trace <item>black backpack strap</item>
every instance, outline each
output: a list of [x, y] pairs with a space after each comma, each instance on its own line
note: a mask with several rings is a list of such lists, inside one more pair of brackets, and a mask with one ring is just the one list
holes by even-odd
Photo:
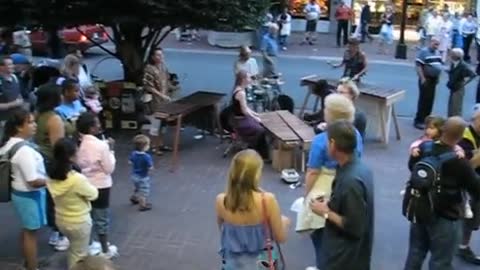
[[432, 141], [426, 141], [428, 142], [424, 142], [420, 145], [421, 155], [423, 157], [429, 156], [433, 155], [434, 142]]
[[20, 141], [12, 146], [7, 153], [8, 159], [11, 160], [18, 150], [25, 145], [26, 145], [29, 143], [25, 141]]
[[438, 160], [440, 163], [441, 164], [450, 160], [458, 158], [457, 153], [453, 151], [450, 151], [446, 152], [437, 156]]

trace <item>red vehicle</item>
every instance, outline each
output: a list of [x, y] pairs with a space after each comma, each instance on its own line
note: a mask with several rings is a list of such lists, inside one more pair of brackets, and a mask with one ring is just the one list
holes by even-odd
[[[66, 48], [75, 48], [80, 50], [83, 52], [96, 45], [89, 40], [92, 39], [97, 43], [102, 44], [108, 42], [107, 33], [101, 25], [83, 25], [78, 27], [79, 31], [75, 28], [65, 28], [59, 31], [59, 35], [64, 44]], [[46, 53], [48, 50], [47, 39], [48, 33], [41, 28], [38, 28], [31, 31], [30, 36], [33, 51], [39, 53]]]

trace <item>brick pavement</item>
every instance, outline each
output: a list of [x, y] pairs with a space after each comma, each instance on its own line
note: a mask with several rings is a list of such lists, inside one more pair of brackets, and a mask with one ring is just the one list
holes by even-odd
[[[182, 134], [181, 159], [179, 171], [173, 175], [167, 171], [169, 155], [155, 159], [152, 199], [154, 209], [149, 212], [139, 212], [129, 204], [128, 200], [131, 189], [128, 174], [127, 158], [130, 134], [122, 133], [117, 138], [119, 149], [116, 150], [118, 161], [117, 169], [114, 176], [115, 185], [112, 194], [112, 242], [118, 246], [121, 256], [115, 260], [120, 269], [125, 270], [137, 269], [146, 270], [188, 269], [205, 270], [219, 269], [217, 255], [219, 235], [215, 220], [214, 207], [215, 195], [224, 190], [229, 160], [222, 158], [222, 150], [217, 139], [207, 138], [203, 141], [195, 141], [192, 137], [194, 130], [188, 129]], [[399, 143], [393, 139], [388, 147], [372, 142], [367, 143], [364, 159], [372, 167], [375, 174], [376, 217], [374, 254], [372, 270], [400, 270], [406, 256], [408, 225], [401, 215], [399, 193], [407, 176], [406, 162], [408, 144], [421, 133], [413, 129], [409, 119], [400, 119], [403, 139]], [[0, 248], [0, 270], [16, 270], [20, 261], [20, 256], [17, 238], [18, 223], [9, 204], [0, 204], [0, 218], [2, 225], [0, 232], [0, 243], [4, 243]], [[291, 230], [288, 242], [283, 248], [289, 269], [296, 270], [302, 269], [313, 262], [313, 253], [310, 240], [304, 236], [297, 235]], [[266, 165], [262, 186], [276, 194], [284, 213], [294, 219], [294, 214], [288, 210], [292, 201], [303, 193], [301, 189], [293, 190], [279, 180], [279, 175]], [[42, 255], [50, 261], [50, 266], [41, 270], [57, 270], [64, 269], [65, 262], [64, 253], [53, 253], [47, 244], [47, 230], [41, 230], [40, 248]], [[457, 269], [473, 269], [456, 263]], [[478, 248], [476, 240], [473, 245]]]

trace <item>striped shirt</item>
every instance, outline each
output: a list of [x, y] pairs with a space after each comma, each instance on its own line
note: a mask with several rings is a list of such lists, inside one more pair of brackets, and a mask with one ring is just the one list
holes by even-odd
[[443, 63], [442, 58], [438, 50], [434, 50], [428, 47], [425, 47], [419, 52], [415, 61], [417, 65], [419, 65], [423, 67], [423, 71], [425, 76], [435, 78], [439, 77], [442, 70]]

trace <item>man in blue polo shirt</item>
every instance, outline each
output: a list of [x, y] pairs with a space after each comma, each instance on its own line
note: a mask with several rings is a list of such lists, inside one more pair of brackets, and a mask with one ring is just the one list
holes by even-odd
[[263, 36], [261, 46], [261, 50], [263, 58], [263, 77], [271, 77], [277, 75], [276, 70], [276, 56], [277, 58], [279, 48], [277, 40], [278, 25], [273, 23], [269, 25], [269, 31]]
[[438, 39], [432, 36], [429, 46], [420, 50], [415, 61], [416, 63], [416, 69], [419, 79], [419, 97], [417, 107], [417, 111], [414, 123], [415, 128], [423, 130], [426, 127], [424, 122], [427, 116], [431, 114], [434, 102], [436, 86], [438, 84], [440, 75], [443, 69], [443, 64], [442, 57], [438, 50], [440, 43]]

